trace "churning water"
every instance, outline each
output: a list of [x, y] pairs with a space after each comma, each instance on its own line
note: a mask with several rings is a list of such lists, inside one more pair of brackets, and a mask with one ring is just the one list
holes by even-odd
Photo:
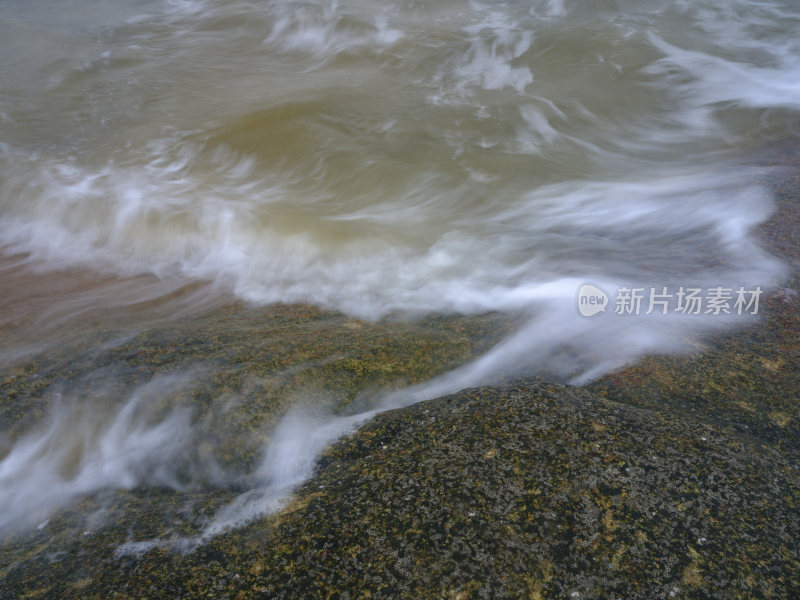
[[[210, 296], [233, 296], [253, 304], [306, 303], [367, 320], [441, 313], [478, 314], [495, 311], [525, 314], [525, 325], [477, 361], [420, 386], [375, 401], [373, 408], [399, 405], [490, 380], [496, 371], [547, 372], [576, 382], [593, 378], [651, 351], [679, 351], [691, 335], [747, 322], [747, 314], [613, 314], [614, 291], [622, 288], [768, 289], [780, 280], [783, 266], [755, 243], [750, 231], [772, 214], [770, 192], [757, 184], [759, 151], [797, 138], [800, 96], [800, 6], [789, 0], [646, 0], [370, 1], [120, 0], [7, 0], [0, 5], [0, 283], [7, 336], [0, 349], [4, 368], [62, 342], [65, 332], [87, 312], [163, 299], [158, 322], [208, 306]], [[0, 446], [0, 528], [101, 489], [157, 485], [182, 488], [160, 459], [180, 454], [183, 473], [197, 439], [196, 423], [180, 411], [145, 419], [142, 406], [181, 387], [180, 379], [158, 379], [130, 393], [120, 407], [94, 413], [87, 398], [76, 408]], [[266, 511], [313, 470], [313, 459], [325, 444], [372, 414], [323, 420], [291, 415], [276, 429], [251, 487], [206, 528], [211, 533]], [[609, 310], [588, 319], [576, 311], [576, 290], [587, 281], [610, 294]], [[206, 483], [225, 479], [216, 467], [197, 463], [192, 467]], [[205, 286], [200, 294], [170, 299], [175, 290], [192, 283]], [[131, 331], [152, 326], [131, 321]]]

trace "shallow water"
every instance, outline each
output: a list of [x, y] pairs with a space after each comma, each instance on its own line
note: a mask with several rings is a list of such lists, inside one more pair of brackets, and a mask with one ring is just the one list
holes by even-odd
[[[0, 6], [0, 279], [0, 362], [7, 391], [23, 380], [33, 410], [6, 420], [0, 444], [0, 527], [43, 522], [52, 510], [105, 489], [227, 489], [235, 500], [205, 527], [208, 535], [278, 506], [290, 487], [309, 475], [323, 446], [380, 408], [405, 404], [518, 372], [585, 382], [650, 352], [684, 351], [707, 333], [752, 322], [756, 314], [710, 313], [616, 314], [619, 288], [769, 290], [779, 283], [785, 267], [758, 246], [750, 231], [772, 213], [770, 191], [756, 183], [761, 150], [797, 138], [800, 103], [800, 11], [791, 1], [413, 2], [166, 1], [108, 2], [12, 0]], [[406, 334], [430, 315], [510, 315], [516, 328], [490, 350], [474, 357], [480, 344], [425, 368], [429, 381], [384, 372], [366, 387], [326, 402], [346, 417], [306, 415], [327, 383], [283, 395], [259, 425], [258, 458], [235, 476], [196, 449], [217, 414], [231, 414], [230, 393], [249, 400], [267, 392], [241, 382], [223, 392], [209, 383], [208, 401], [186, 413], [200, 371], [212, 379], [224, 371], [206, 347], [202, 361], [187, 350], [165, 376], [154, 369], [137, 371], [119, 349], [148, 340], [213, 336], [214, 312], [239, 301], [267, 313], [275, 304], [317, 306], [319, 333], [350, 323], [404, 323]], [[578, 288], [589, 282], [610, 296], [606, 310], [589, 318], [578, 313]], [[306, 351], [259, 371], [262, 378], [309, 367]], [[271, 330], [274, 347], [292, 347], [305, 323]], [[351, 350], [344, 339], [313, 358], [321, 364]], [[374, 341], [385, 362], [395, 351]], [[37, 498], [28, 519], [17, 508]], [[9, 391], [6, 407], [23, 401]], [[171, 467], [153, 470], [160, 458]]]

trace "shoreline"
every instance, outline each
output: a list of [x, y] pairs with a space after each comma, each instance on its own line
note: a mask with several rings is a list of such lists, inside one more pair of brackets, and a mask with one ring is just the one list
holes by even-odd
[[[800, 411], [795, 396], [800, 383], [800, 309], [800, 249], [797, 174], [771, 183], [779, 209], [758, 231], [763, 243], [793, 266], [783, 292], [765, 297], [763, 322], [708, 338], [702, 351], [678, 356], [649, 356], [585, 386], [570, 387], [533, 380], [469, 390], [384, 413], [324, 451], [313, 478], [305, 482], [282, 511], [220, 535], [186, 556], [156, 545], [139, 557], [117, 556], [112, 549], [127, 542], [197, 532], [196, 525], [237, 494], [236, 487], [190, 493], [191, 518], [174, 520], [186, 498], [168, 489], [151, 487], [81, 499], [55, 513], [41, 529], [0, 544], [0, 576], [9, 585], [0, 597], [57, 593], [61, 597], [138, 597], [154, 584], [168, 595], [218, 590], [221, 597], [292, 597], [304, 584], [363, 597], [405, 581], [405, 597], [424, 594], [453, 598], [476, 598], [487, 583], [533, 598], [577, 593], [595, 598], [613, 590], [630, 598], [673, 597], [791, 597], [800, 587], [800, 527], [796, 517], [800, 499]], [[292, 403], [292, 390], [307, 389], [317, 401], [320, 381], [338, 390], [323, 399], [332, 408], [354, 402], [370, 386], [414, 384], [478, 355], [513, 327], [513, 317], [493, 315], [369, 323], [308, 306], [283, 304], [264, 311], [233, 302], [118, 342], [103, 350], [118, 363], [127, 391], [163, 370], [173, 374], [199, 358], [224, 369], [180, 399], [212, 406], [214, 394], [257, 390], [274, 401], [236, 404], [243, 417], [232, 428], [253, 431], [247, 442], [217, 439], [216, 459], [235, 468], [252, 466], [269, 423]], [[40, 396], [64, 365], [33, 362], [44, 374], [23, 391], [7, 377], [2, 381], [7, 399], [22, 398], [15, 415], [3, 409], [0, 418], [20, 424], [39, 415], [54, 399]], [[531, 470], [547, 456], [571, 459], [557, 461], [546, 490]], [[634, 499], [647, 496], [667, 529], [637, 511]], [[476, 528], [470, 496], [492, 517]], [[79, 535], [93, 515], [105, 512], [116, 520], [99, 522]], [[295, 332], [291, 349], [281, 352], [283, 330]], [[79, 364], [73, 381], [90, 390], [92, 379], [81, 380]], [[434, 550], [439, 546], [464, 546], [459, 554]], [[495, 578], [498, 559], [508, 570], [502, 581]], [[358, 583], [365, 572], [373, 573], [374, 587]], [[289, 369], [298, 356], [306, 356], [300, 372]], [[501, 503], [526, 510], [497, 511], [493, 503]], [[638, 479], [622, 475], [626, 467], [638, 469]], [[518, 444], [521, 435], [529, 435], [528, 450]], [[330, 353], [346, 341], [348, 353]], [[280, 381], [267, 376], [284, 367]], [[542, 420], [551, 419], [549, 428], [538, 433]], [[445, 565], [460, 576], [444, 577]], [[61, 557], [50, 563], [44, 552]], [[531, 564], [531, 572], [512, 565]]]

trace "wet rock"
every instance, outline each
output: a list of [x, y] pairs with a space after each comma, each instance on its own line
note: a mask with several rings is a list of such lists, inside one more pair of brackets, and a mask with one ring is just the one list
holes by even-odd
[[779, 450], [738, 435], [735, 430], [703, 424], [685, 415], [649, 410], [607, 400], [580, 389], [533, 381], [471, 390], [383, 414], [324, 453], [315, 477], [301, 488], [286, 511], [218, 537], [186, 556], [158, 547], [138, 558], [113, 556], [113, 535], [101, 531], [80, 542], [48, 568], [34, 560], [5, 570], [7, 595], [37, 590], [63, 597], [201, 597], [210, 592], [217, 598], [489, 598], [714, 598], [795, 597], [800, 585], [800, 465]]

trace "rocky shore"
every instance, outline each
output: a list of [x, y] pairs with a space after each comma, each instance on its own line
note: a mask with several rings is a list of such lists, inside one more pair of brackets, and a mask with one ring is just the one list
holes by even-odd
[[[384, 413], [324, 454], [314, 478], [303, 485], [285, 511], [220, 536], [187, 555], [157, 547], [139, 557], [115, 556], [114, 548], [126, 534], [123, 523], [108, 524], [85, 539], [66, 541], [59, 555], [39, 555], [5, 568], [2, 597], [119, 598], [370, 598], [793, 598], [800, 587], [800, 468], [797, 455], [739, 432], [665, 408], [659, 411], [608, 400], [582, 389], [530, 381], [476, 389]], [[152, 516], [146, 506], [138, 518], [143, 521]]]
[[[764, 303], [762, 324], [718, 337], [688, 356], [652, 356], [579, 389], [530, 378], [462, 392], [381, 414], [324, 452], [313, 478], [300, 487], [285, 510], [214, 537], [187, 554], [157, 545], [132, 554], [119, 553], [120, 543], [196, 533], [200, 523], [238, 491], [199, 489], [184, 494], [152, 487], [81, 499], [35, 530], [0, 542], [0, 598], [531, 598], [743, 598], [800, 598], [800, 316], [797, 176], [785, 175], [771, 183], [779, 201], [778, 214], [760, 231], [767, 245], [784, 257], [794, 272]], [[221, 462], [246, 471], [258, 446], [247, 431], [262, 433], [293, 399], [292, 391], [325, 382], [327, 407], [334, 410], [358, 401], [360, 389], [386, 389], [422, 380], [480, 353], [514, 324], [496, 317], [368, 324], [302, 307], [278, 307], [267, 313], [236, 307], [217, 311], [214, 321], [184, 321], [113, 346], [106, 356], [109, 365], [123, 365], [126, 385], [206, 359], [215, 373], [192, 391], [194, 402], [211, 402], [221, 389], [244, 398], [228, 428], [246, 434], [216, 441], [213, 451]], [[96, 352], [87, 363], [33, 360], [2, 378], [4, 425], [19, 426], [48, 407], [56, 381], [68, 378], [91, 385], [85, 376], [99, 361]], [[288, 349], [276, 333], [286, 326], [299, 333]], [[307, 357], [307, 369], [286, 371], [299, 354]], [[781, 163], [793, 167], [797, 158], [782, 151]], [[104, 516], [96, 523], [86, 522], [101, 509]]]

